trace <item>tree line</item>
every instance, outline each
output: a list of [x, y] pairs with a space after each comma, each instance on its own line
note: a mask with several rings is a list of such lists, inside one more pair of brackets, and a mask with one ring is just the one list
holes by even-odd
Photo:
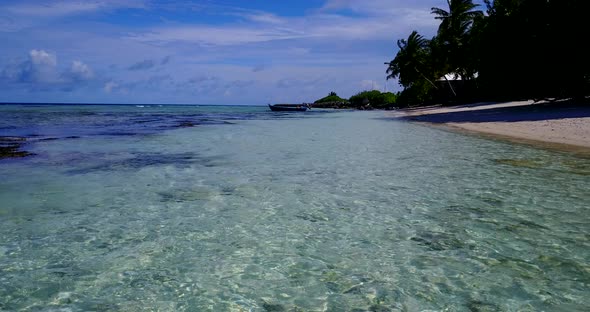
[[387, 63], [388, 79], [397, 78], [403, 90], [397, 98], [396, 107], [436, 103], [452, 103], [487, 100], [546, 99], [572, 99], [585, 101], [590, 92], [590, 52], [585, 43], [590, 37], [590, 30], [585, 15], [588, 11], [590, 0], [485, 0], [485, 13], [471, 0], [447, 0], [447, 8], [431, 8], [434, 19], [440, 20], [437, 34], [429, 40], [414, 30], [406, 39], [397, 40], [399, 50], [394, 59]]
[[390, 92], [381, 92], [377, 90], [370, 91], [363, 91], [356, 94], [347, 99], [339, 97], [336, 92], [330, 92], [329, 95], [313, 102], [313, 107], [322, 108], [343, 108], [366, 109], [388, 109], [395, 106], [398, 95]]

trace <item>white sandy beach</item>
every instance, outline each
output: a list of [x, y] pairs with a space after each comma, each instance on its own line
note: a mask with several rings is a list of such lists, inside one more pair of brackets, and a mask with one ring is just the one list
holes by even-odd
[[414, 121], [444, 125], [452, 128], [493, 135], [513, 139], [555, 144], [586, 149], [590, 149], [590, 106], [586, 106], [569, 103], [535, 103], [531, 101], [522, 101], [518, 102], [496, 103], [482, 103], [449, 107], [435, 106], [420, 108], [399, 110], [394, 113], [396, 117]]

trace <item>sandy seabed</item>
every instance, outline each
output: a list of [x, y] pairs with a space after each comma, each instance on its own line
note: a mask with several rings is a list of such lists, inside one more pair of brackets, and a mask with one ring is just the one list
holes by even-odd
[[516, 101], [503, 103], [481, 103], [449, 107], [435, 106], [398, 110], [393, 113], [396, 118], [445, 126], [455, 129], [503, 137], [509, 139], [548, 144], [558, 147], [579, 149], [590, 152], [590, 106], [567, 102], [556, 102], [552, 103], [544, 102], [535, 103], [531, 101]]

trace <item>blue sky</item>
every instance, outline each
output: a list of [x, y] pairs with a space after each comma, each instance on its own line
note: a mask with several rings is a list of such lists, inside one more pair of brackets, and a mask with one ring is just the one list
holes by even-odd
[[435, 35], [438, 23], [430, 13], [431, 6], [446, 8], [446, 0], [234, 0], [166, 1], [144, 0], [30, 1], [2, 0], [0, 4], [0, 102], [129, 103], [238, 104], [265, 104], [271, 102], [311, 102], [333, 91], [346, 98], [360, 91], [372, 89], [400, 91], [397, 81], [385, 81], [385, 62], [391, 60], [397, 51], [396, 40], [407, 37], [414, 28], [427, 37]]

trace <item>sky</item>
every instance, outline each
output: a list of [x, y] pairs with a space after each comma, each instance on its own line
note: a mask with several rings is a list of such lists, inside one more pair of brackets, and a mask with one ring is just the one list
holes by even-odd
[[264, 105], [268, 103], [294, 103], [311, 102], [333, 91], [345, 98], [364, 90], [401, 91], [396, 80], [386, 81], [386, 65], [397, 53], [397, 39], [407, 38], [413, 29], [428, 38], [435, 34], [439, 23], [430, 13], [430, 7], [447, 8], [446, 0], [197, 0], [193, 1], [121, 0], [54, 1], [0, 0], [0, 102], [158, 104], [187, 104]]

